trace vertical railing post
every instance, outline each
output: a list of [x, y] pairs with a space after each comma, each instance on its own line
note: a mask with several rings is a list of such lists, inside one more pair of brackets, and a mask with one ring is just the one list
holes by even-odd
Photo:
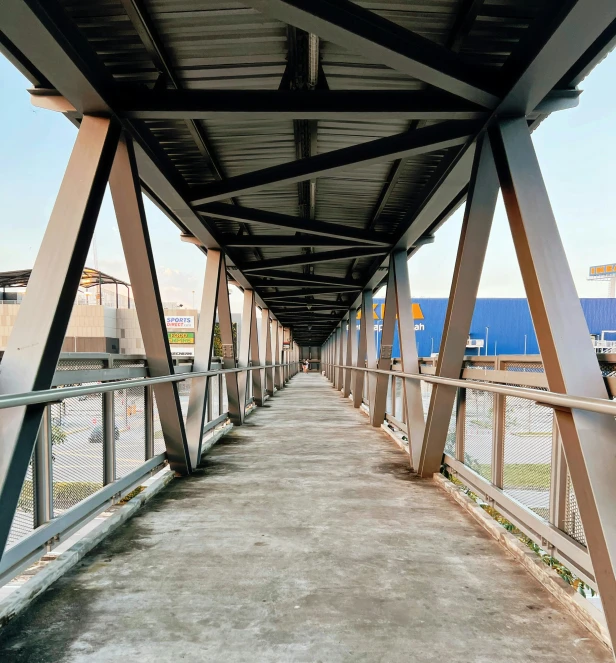
[[53, 517], [53, 474], [52, 451], [53, 440], [51, 410], [51, 405], [47, 405], [44, 411], [35, 447], [34, 468], [34, 528], [38, 527], [50, 521]]
[[566, 461], [563, 449], [557, 421], [555, 416], [553, 416], [552, 437], [552, 454], [550, 490], [549, 521], [550, 523], [561, 530], [565, 530], [566, 522], [566, 511], [568, 475]]
[[154, 423], [153, 390], [151, 386], [146, 386], [144, 389], [144, 419], [145, 441], [145, 455], [146, 461], [154, 456]]
[[[504, 473], [504, 449], [506, 414], [506, 397], [501, 394], [493, 394], [493, 427], [492, 450], [492, 470], [491, 479], [493, 484], [499, 488], [503, 489]], [[495, 358], [495, 370], [500, 370], [500, 359]]]
[[345, 318], [340, 325], [340, 337], [338, 359], [337, 363], [339, 364], [338, 373], [337, 388], [339, 391], [344, 389], [344, 366], [346, 362], [346, 354], [347, 342], [348, 324]]
[[107, 485], [114, 482], [116, 478], [115, 449], [115, 425], [114, 396], [116, 392], [105, 392], [103, 395], [103, 427], [102, 431], [103, 441], [103, 484]]

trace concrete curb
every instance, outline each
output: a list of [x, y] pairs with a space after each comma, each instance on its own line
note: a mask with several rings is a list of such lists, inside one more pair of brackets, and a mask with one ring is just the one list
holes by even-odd
[[[144, 490], [118, 509], [102, 523], [75, 543], [71, 547], [48, 564], [20, 587], [0, 601], [0, 629], [24, 611], [30, 603], [73, 567], [88, 553], [147, 504], [149, 500], [161, 491], [175, 478], [173, 472], [167, 468], [162, 470]], [[219, 429], [215, 429], [208, 439], [203, 442], [202, 457], [207, 454], [216, 443], [233, 429], [233, 424], [229, 423]]]
[[70, 570], [89, 552], [111, 533], [130, 518], [169, 483], [173, 480], [174, 474], [167, 468], [161, 471], [158, 476], [147, 488], [116, 511], [102, 523], [50, 563], [42, 570], [0, 602], [0, 627], [4, 626], [27, 608], [30, 603], [54, 582]]
[[576, 590], [563, 580], [556, 571], [542, 562], [537, 555], [503, 527], [457, 486], [440, 474], [434, 474], [434, 480], [437, 486], [446, 492], [466, 511], [522, 565], [537, 580], [584, 626], [607, 647], [612, 651], [612, 647], [605, 621], [600, 611], [586, 601]]

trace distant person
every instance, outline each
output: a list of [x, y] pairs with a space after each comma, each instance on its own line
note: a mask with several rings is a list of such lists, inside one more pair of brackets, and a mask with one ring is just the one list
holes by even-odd
[[308, 374], [310, 363], [308, 359], [306, 359], [303, 364], [303, 372]]

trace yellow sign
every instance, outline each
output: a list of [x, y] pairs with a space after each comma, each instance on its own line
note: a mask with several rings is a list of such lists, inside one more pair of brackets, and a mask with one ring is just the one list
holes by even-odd
[[[373, 320], [383, 320], [385, 305], [383, 304], [373, 304]], [[423, 320], [424, 316], [420, 304], [416, 303], [412, 303], [412, 315], [415, 320]], [[357, 319], [361, 319], [361, 310], [358, 310], [357, 315]]]
[[616, 264], [605, 264], [591, 267], [590, 266], [589, 275], [590, 278], [597, 278], [616, 277]]
[[195, 336], [194, 332], [168, 332], [168, 339], [170, 344], [195, 344]]

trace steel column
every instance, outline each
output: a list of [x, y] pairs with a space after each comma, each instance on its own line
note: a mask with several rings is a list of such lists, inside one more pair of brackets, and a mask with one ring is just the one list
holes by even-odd
[[[195, 336], [193, 372], [210, 371], [213, 352], [215, 321], [218, 302], [218, 295], [223, 261], [221, 251], [212, 249], [208, 251], [206, 265], [198, 327]], [[210, 378], [195, 378], [191, 380], [188, 410], [186, 420], [186, 432], [192, 467], [196, 467], [201, 457], [201, 445], [207, 405], [210, 399]]]
[[[260, 357], [261, 365], [268, 367], [272, 365], [272, 349], [271, 326], [270, 313], [269, 309], [262, 309], [261, 328], [261, 336]], [[263, 383], [265, 386], [265, 392], [271, 397], [274, 392], [273, 369], [267, 367], [263, 372]]]
[[[85, 263], [118, 141], [119, 127], [109, 119], [84, 116], [29, 282], [28, 295], [23, 301], [3, 358], [0, 376], [0, 394], [19, 393], [50, 388]], [[0, 554], [4, 549], [41, 422], [44, 406], [34, 405], [1, 410], [0, 418]]]
[[[109, 180], [111, 192], [132, 289], [150, 377], [173, 374], [173, 366], [158, 283], [133, 146], [130, 139], [123, 139], [119, 143]], [[170, 467], [179, 474], [189, 474], [192, 468], [176, 382], [155, 385], [156, 400]]]
[[346, 341], [345, 366], [349, 367], [344, 372], [343, 396], [349, 399], [352, 387], [351, 383], [352, 379], [352, 373], [351, 368], [353, 365], [354, 358], [356, 358], [356, 340], [354, 344], [353, 340], [356, 336], [356, 309], [349, 309], [349, 314], [348, 327]]
[[[477, 146], [456, 261], [436, 370], [436, 375], [441, 377], [460, 378], [464, 355], [490, 232], [499, 186], [489, 141], [484, 137]], [[445, 445], [449, 423], [457, 390], [449, 386], [434, 384], [432, 390], [428, 414], [426, 420], [424, 440], [417, 470], [421, 476], [428, 477], [439, 470]]]
[[[355, 366], [364, 368], [366, 366], [367, 344], [367, 326], [368, 315], [372, 316], [372, 295], [371, 291], [365, 291], [362, 295], [362, 300], [360, 312], [360, 331], [357, 348], [356, 362]], [[355, 371], [353, 383], [353, 403], [355, 408], [359, 408], [363, 401], [364, 375], [364, 371]]]
[[[233, 326], [230, 305], [225, 257], [221, 255], [221, 267], [219, 283], [218, 308], [219, 325], [223, 352], [222, 364], [224, 369], [236, 368], [235, 345], [233, 339]], [[231, 421], [236, 425], [242, 425], [241, 406], [239, 395], [238, 373], [227, 373], [224, 378], [226, 383], [229, 414]]]
[[[253, 310], [251, 318], [250, 358], [252, 366], [264, 365], [264, 360], [260, 359], [262, 354], [261, 350], [264, 344], [263, 337], [259, 338], [256, 311], [256, 305], [253, 301]], [[255, 403], [258, 407], [262, 407], [264, 403], [265, 388], [263, 371], [259, 369], [252, 371], [252, 382], [253, 396]]]
[[[551, 391], [579, 396], [607, 399], [608, 395], [578, 297], [533, 146], [526, 120], [522, 118], [502, 122], [491, 130], [490, 137], [516, 252], [543, 361], [547, 382]], [[610, 635], [616, 642], [616, 520], [614, 509], [616, 502], [616, 483], [614, 479], [616, 424], [614, 417], [575, 409], [569, 410], [562, 408], [555, 411], [564, 451], [577, 500]]]
[[[393, 281], [401, 356], [402, 371], [411, 374], [420, 374], [415, 331], [415, 323], [412, 312], [410, 284], [408, 275], [407, 256], [406, 251], [395, 251], [392, 256], [390, 272], [393, 266]], [[404, 378], [403, 383], [403, 413], [402, 420], [406, 422], [407, 426], [411, 462], [413, 469], [418, 466], [425, 430], [425, 424], [420, 381]]]
[[340, 325], [340, 333], [338, 353], [337, 363], [339, 366], [337, 376], [337, 390], [342, 390], [344, 386], [344, 366], [346, 361], [345, 354], [347, 342], [347, 324], [346, 320], [343, 320]]
[[[249, 365], [252, 342], [252, 335], [255, 316], [255, 295], [253, 290], [245, 289], [244, 292], [243, 311], [242, 315], [241, 334], [239, 341], [239, 347], [237, 368], [247, 368]], [[246, 410], [246, 400], [249, 376], [248, 372], [243, 372], [238, 374], [239, 399], [241, 420], [244, 421]]]

